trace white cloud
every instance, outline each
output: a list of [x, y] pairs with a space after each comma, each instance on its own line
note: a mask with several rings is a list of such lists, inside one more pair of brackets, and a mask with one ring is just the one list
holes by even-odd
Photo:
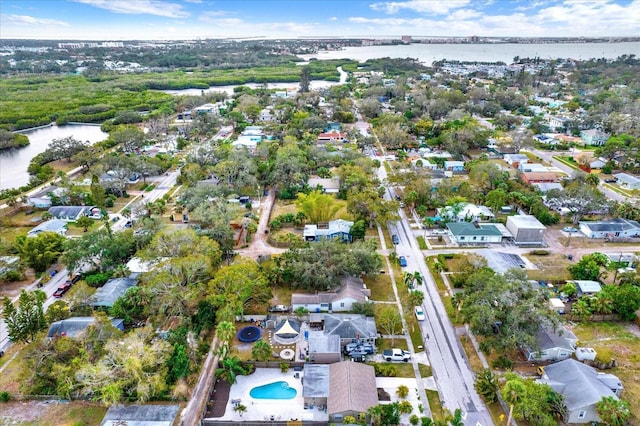
[[331, 16], [329, 20], [332, 21], [337, 21], [338, 19], [337, 17], [333, 16], [332, 18]]
[[20, 24], [37, 25], [46, 25], [65, 26], [70, 25], [66, 22], [53, 19], [39, 18], [34, 17], [26, 15], [10, 15], [6, 18], [11, 22]]
[[422, 0], [410, 0], [408, 1], [399, 1], [374, 3], [369, 6], [375, 11], [382, 11], [388, 14], [395, 14], [402, 10], [407, 10], [423, 14], [432, 14], [439, 15], [446, 14], [451, 10], [464, 7], [471, 1], [469, 0], [456, 0], [438, 1], [432, 0], [428, 1]]
[[74, 1], [111, 11], [115, 13], [130, 14], [146, 14], [174, 18], [185, 18], [190, 14], [182, 9], [183, 5], [156, 0], [74, 0]]

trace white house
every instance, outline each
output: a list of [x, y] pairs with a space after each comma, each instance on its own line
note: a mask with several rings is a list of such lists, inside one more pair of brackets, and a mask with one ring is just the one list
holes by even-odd
[[597, 129], [588, 129], [590, 130], [585, 130], [580, 133], [580, 136], [586, 145], [601, 146], [605, 144], [609, 137], [609, 135]]
[[494, 218], [495, 216], [488, 207], [475, 205], [470, 203], [457, 203], [457, 204], [437, 209], [437, 213], [440, 218], [447, 221], [468, 222], [486, 221]]
[[31, 205], [37, 208], [48, 208], [52, 206], [52, 197], [59, 197], [63, 196], [67, 189], [61, 187], [53, 186], [48, 186], [27, 197], [27, 204]]
[[335, 194], [339, 193], [340, 187], [340, 181], [339, 177], [325, 178], [314, 177], [308, 179], [308, 186], [315, 189], [315, 188], [320, 187], [322, 188], [322, 192], [326, 193]]
[[560, 361], [571, 357], [575, 350], [578, 339], [573, 333], [564, 327], [560, 326], [555, 332], [551, 327], [542, 327], [535, 337], [537, 348], [526, 347], [522, 348], [527, 361]]
[[523, 154], [504, 154], [503, 158], [504, 160], [507, 164], [516, 168], [522, 163], [525, 163], [529, 161], [527, 156]]
[[519, 163], [517, 169], [522, 172], [549, 172], [549, 169], [541, 164], [537, 163]]
[[359, 302], [360, 303], [368, 301], [370, 295], [370, 291], [364, 284], [361, 278], [350, 276], [346, 276], [341, 279], [341, 285], [336, 291], [318, 292], [311, 294], [294, 293], [291, 297], [293, 311], [301, 307], [306, 309], [310, 312], [325, 312], [329, 311], [338, 312], [350, 311], [353, 307], [353, 303]]
[[30, 237], [35, 237], [44, 232], [53, 232], [63, 236], [65, 236], [67, 231], [67, 221], [57, 219], [53, 219], [42, 223], [28, 231], [27, 236]]
[[620, 218], [603, 221], [594, 221], [592, 222], [584, 221], [579, 222], [579, 230], [589, 238], [627, 238], [640, 236], [640, 223], [632, 220]]
[[485, 223], [453, 222], [449, 222], [447, 225], [450, 237], [459, 244], [465, 245], [476, 244], [482, 245], [490, 243], [501, 243], [503, 237], [502, 232], [493, 224]]
[[584, 424], [597, 423], [601, 421], [596, 411], [596, 404], [604, 397], [611, 397], [618, 399], [624, 388], [619, 378], [613, 374], [600, 373], [594, 368], [573, 359], [567, 359], [557, 363], [545, 366], [543, 376], [537, 381], [548, 385], [555, 391], [563, 395], [567, 413], [563, 421], [568, 424]]
[[626, 189], [633, 190], [640, 189], [640, 178], [626, 173], [617, 173], [612, 175], [617, 179], [617, 184], [621, 187]]

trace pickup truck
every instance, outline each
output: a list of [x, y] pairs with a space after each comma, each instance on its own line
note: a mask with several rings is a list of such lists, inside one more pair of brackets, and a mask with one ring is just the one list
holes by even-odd
[[345, 354], [349, 355], [353, 352], [362, 352], [365, 354], [371, 354], [375, 353], [374, 346], [370, 344], [353, 342], [346, 345], [344, 349]]
[[407, 351], [400, 349], [395, 348], [390, 350], [383, 350], [383, 357], [387, 362], [392, 361], [401, 361], [408, 362], [412, 355]]

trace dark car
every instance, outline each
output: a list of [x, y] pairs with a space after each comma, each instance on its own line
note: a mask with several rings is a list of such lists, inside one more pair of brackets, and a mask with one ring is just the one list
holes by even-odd
[[81, 278], [82, 277], [78, 274], [74, 274], [73, 276], [72, 274], [71, 280], [70, 280], [72, 284], [74, 284], [78, 282]]
[[407, 266], [407, 262], [405, 257], [404, 256], [400, 256], [398, 259], [401, 267], [405, 267]]
[[71, 283], [69, 282], [70, 281], [66, 282], [61, 286], [53, 293], [53, 297], [59, 298], [63, 296], [70, 288], [71, 287]]
[[392, 241], [394, 245], [398, 245], [399, 243], [399, 237], [395, 234], [393, 234], [392, 237]]
[[126, 228], [131, 228], [132, 226], [132, 220], [131, 222], [130, 220], [126, 222], [124, 226]]

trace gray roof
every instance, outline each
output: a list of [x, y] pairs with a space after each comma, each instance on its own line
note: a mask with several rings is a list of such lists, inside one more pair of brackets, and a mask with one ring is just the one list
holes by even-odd
[[324, 354], [331, 353], [339, 353], [341, 348], [340, 341], [340, 336], [336, 335], [326, 335], [319, 331], [315, 331], [311, 330], [309, 333], [309, 354], [320, 353]]
[[40, 233], [45, 232], [54, 232], [60, 234], [66, 233], [67, 227], [67, 222], [63, 220], [57, 219], [54, 219], [47, 221], [40, 224], [29, 231], [28, 232], [28, 236], [36, 236]]
[[366, 412], [369, 408], [378, 404], [378, 400], [375, 375], [373, 367], [365, 364], [348, 361], [330, 364], [330, 388], [327, 405], [329, 415], [336, 413], [340, 413], [349, 411], [362, 412]]
[[372, 338], [377, 338], [377, 331], [374, 318], [356, 314], [325, 314], [324, 321], [324, 330], [325, 334], [332, 334], [339, 335], [341, 339]]
[[133, 405], [129, 406], [119, 405], [115, 405], [110, 407], [102, 421], [100, 426], [110, 426], [119, 421], [126, 421], [127, 426], [171, 426], [173, 423], [180, 409], [180, 405]]
[[609, 232], [613, 233], [637, 229], [640, 234], [640, 223], [632, 220], [620, 218], [612, 219], [610, 220], [593, 222], [587, 221], [581, 221], [579, 226], [585, 226], [593, 232]]
[[500, 236], [503, 234], [492, 224], [486, 224], [463, 222], [447, 222], [447, 227], [453, 235], [457, 236], [461, 235], [468, 236]]
[[567, 282], [575, 283], [579, 291], [583, 293], [593, 293], [601, 291], [602, 288], [600, 282], [596, 281], [588, 280], [571, 280]]
[[577, 337], [572, 332], [561, 326], [555, 331], [550, 327], [541, 328], [535, 337], [540, 350], [546, 350], [556, 348], [560, 348], [574, 353], [575, 350], [570, 341], [577, 341]]
[[564, 190], [562, 184], [555, 182], [551, 183], [547, 182], [537, 182], [532, 184], [533, 185], [537, 187], [541, 192], [547, 192], [554, 189], [560, 190]]
[[91, 206], [53, 206], [48, 209], [48, 212], [52, 215], [57, 218], [74, 218], [84, 214], [89, 214], [89, 213], [93, 207]]
[[91, 298], [91, 305], [95, 307], [112, 307], [116, 300], [123, 295], [128, 289], [137, 285], [137, 280], [130, 278], [117, 278], [109, 280], [103, 287], [98, 289]]
[[[53, 322], [50, 326], [48, 332], [47, 337], [52, 338], [56, 336], [76, 337], [88, 327], [95, 323], [96, 319], [93, 317], [72, 317], [64, 320]], [[120, 330], [124, 330], [124, 319], [114, 319], [111, 319], [111, 325]]]
[[612, 389], [623, 389], [622, 383], [616, 376], [608, 374], [598, 373], [596, 369], [572, 359], [567, 359], [544, 367], [544, 373], [543, 377], [540, 381], [548, 384], [557, 392], [561, 393], [565, 398], [565, 404], [568, 410], [573, 410], [595, 404], [606, 396], [612, 396], [618, 400], [617, 396], [613, 393]]
[[329, 382], [330, 372], [328, 364], [314, 364], [304, 363], [303, 374], [304, 379], [303, 384], [303, 398], [325, 398], [329, 396]]
[[352, 298], [361, 302], [367, 301], [371, 293], [369, 289], [365, 288], [363, 280], [359, 277], [347, 276], [340, 276], [341, 285], [336, 291], [320, 292], [313, 294], [295, 293], [291, 295], [292, 304], [297, 305], [329, 303], [348, 298]]
[[612, 175], [620, 182], [623, 182], [627, 184], [634, 184], [640, 182], [640, 178], [636, 176], [625, 173], [616, 173]]

